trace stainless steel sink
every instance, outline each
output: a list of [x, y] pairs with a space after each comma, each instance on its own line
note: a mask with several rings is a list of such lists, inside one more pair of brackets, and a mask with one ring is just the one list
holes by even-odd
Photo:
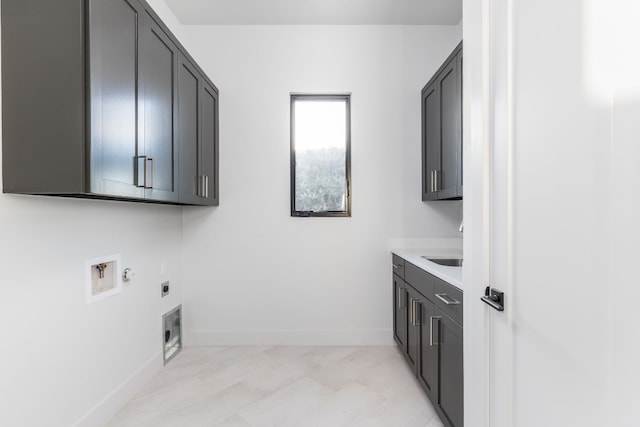
[[459, 259], [445, 258], [446, 259], [438, 258], [430, 258], [426, 256], [422, 256], [422, 258], [440, 265], [447, 266], [457, 267], [461, 267], [463, 263], [463, 259]]

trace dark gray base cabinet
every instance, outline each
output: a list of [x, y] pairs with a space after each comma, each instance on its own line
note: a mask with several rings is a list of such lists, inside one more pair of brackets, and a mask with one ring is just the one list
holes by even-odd
[[462, 43], [460, 43], [423, 89], [421, 99], [422, 121], [422, 201], [428, 201], [461, 199], [463, 194], [462, 167]]
[[[394, 337], [409, 366], [430, 399], [443, 423], [449, 427], [464, 427], [463, 415], [464, 410], [463, 395], [463, 338], [462, 315], [462, 292], [443, 281], [394, 255], [393, 293], [394, 311]], [[435, 295], [443, 297], [455, 305], [448, 305]]]
[[[110, 199], [159, 203], [211, 205], [217, 204], [218, 91], [144, 0], [2, 0], [2, 28], [3, 192], [10, 193]], [[180, 64], [190, 62], [191, 70], [199, 82], [195, 111], [179, 111], [187, 102], [183, 98], [191, 95], [180, 84]], [[194, 183], [202, 176], [195, 198], [190, 199], [183, 194], [188, 186], [181, 185], [184, 176], [193, 176]], [[181, 131], [193, 122], [196, 136], [190, 139]], [[197, 160], [191, 163], [180, 162], [181, 156], [197, 152]]]

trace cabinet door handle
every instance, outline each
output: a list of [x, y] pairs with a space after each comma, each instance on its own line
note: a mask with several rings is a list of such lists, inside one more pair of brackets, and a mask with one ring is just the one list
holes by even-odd
[[413, 299], [411, 298], [409, 298], [409, 303], [410, 307], [409, 312], [409, 322], [412, 326], [414, 321], [413, 318]]
[[[147, 156], [136, 156], [137, 165], [137, 172], [136, 187], [143, 188], [147, 188]], [[142, 175], [140, 174], [142, 170]], [[141, 161], [143, 162], [141, 165]]]
[[433, 324], [434, 320], [438, 320], [442, 318], [439, 316], [431, 316], [430, 319], [430, 346], [438, 346], [439, 344], [439, 342], [434, 344], [433, 335]]
[[204, 197], [204, 176], [202, 175], [198, 175], [198, 180], [197, 178], [198, 183], [198, 187], [197, 196], [200, 197]]
[[205, 175], [205, 193], [204, 197], [207, 198], [209, 197], [209, 176], [207, 175]]
[[439, 191], [440, 187], [439, 186], [439, 175], [440, 171], [439, 170], [435, 170], [434, 173], [434, 190], [435, 192]]
[[402, 288], [398, 287], [396, 289], [397, 308], [400, 309], [402, 308], [402, 298], [401, 289]]
[[430, 171], [430, 191], [433, 192], [435, 191], [434, 180], [434, 170]]
[[392, 265], [394, 269], [398, 269], [402, 267], [401, 266], [396, 264], [392, 264]]
[[[147, 170], [145, 167], [145, 188], [150, 188], [150, 189], [154, 188], [155, 165], [155, 163], [153, 158], [147, 158], [147, 161], [150, 162], [151, 166], [151, 185], [147, 186]], [[146, 167], [146, 163], [145, 161], [145, 165]]]
[[412, 319], [411, 324], [412, 326], [416, 326], [420, 323], [418, 323], [417, 314], [417, 305], [421, 302], [418, 300], [412, 299], [411, 304]]
[[436, 297], [442, 301], [447, 305], [458, 305], [461, 303], [460, 302], [452, 298], [446, 294], [435, 294]]

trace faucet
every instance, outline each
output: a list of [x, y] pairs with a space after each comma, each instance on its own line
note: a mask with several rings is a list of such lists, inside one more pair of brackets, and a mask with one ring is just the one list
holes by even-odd
[[464, 221], [463, 219], [459, 227], [459, 232], [462, 233], [464, 232]]

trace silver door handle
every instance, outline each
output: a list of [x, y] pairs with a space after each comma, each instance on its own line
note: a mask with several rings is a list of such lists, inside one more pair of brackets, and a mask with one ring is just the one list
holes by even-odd
[[440, 321], [438, 320], [442, 318], [439, 316], [431, 316], [430, 319], [430, 346], [436, 346], [440, 344], [438, 343], [434, 344], [433, 337], [433, 323], [434, 319]]
[[399, 287], [397, 287], [396, 297], [397, 299], [397, 308], [401, 309], [402, 308], [402, 304], [401, 297], [402, 297], [401, 292], [401, 288]]
[[[142, 188], [146, 188], [147, 184], [147, 156], [136, 156], [137, 168], [136, 187]], [[141, 178], [141, 170], [142, 172], [142, 179]], [[141, 160], [143, 163], [141, 164]]]
[[414, 323], [413, 301], [414, 301], [411, 297], [409, 300], [410, 305], [409, 316], [409, 321], [412, 326]]
[[431, 173], [431, 183], [430, 181], [431, 188], [431, 192], [435, 192], [435, 176], [434, 172], [436, 172], [432, 170], [430, 173]]
[[418, 300], [412, 299], [412, 311], [413, 315], [412, 320], [412, 326], [416, 326], [418, 325], [417, 314], [417, 305], [421, 302]]
[[435, 170], [434, 173], [434, 190], [435, 192], [439, 191], [439, 170]]
[[207, 175], [205, 175], [205, 193], [204, 197], [207, 198], [209, 197], [209, 176]]
[[200, 197], [204, 197], [204, 175], [198, 175], [198, 189], [197, 196]]
[[[155, 165], [155, 163], [153, 158], [147, 158], [147, 162], [148, 160], [151, 164], [151, 185], [147, 187], [146, 183], [147, 183], [146, 177], [147, 175], [147, 171], [145, 167], [145, 188], [154, 188]], [[146, 167], [146, 163], [145, 161], [145, 165]]]
[[458, 305], [461, 303], [460, 302], [452, 298], [446, 294], [435, 294], [436, 297], [442, 301], [447, 305]]
[[392, 264], [393, 268], [397, 269], [402, 267], [400, 265]]

